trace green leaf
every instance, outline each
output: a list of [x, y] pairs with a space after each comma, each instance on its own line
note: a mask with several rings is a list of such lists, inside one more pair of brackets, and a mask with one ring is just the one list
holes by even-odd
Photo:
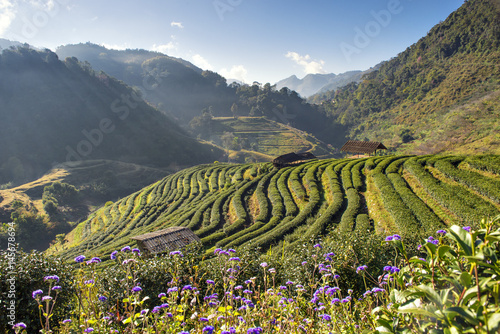
[[440, 308], [443, 306], [443, 303], [440, 296], [437, 291], [436, 291], [430, 286], [422, 284], [417, 287], [416, 286], [416, 290], [423, 292], [428, 299], [435, 304]]
[[461, 284], [465, 287], [469, 287], [472, 283], [472, 275], [467, 272], [462, 272], [459, 277]]
[[489, 316], [488, 323], [488, 327], [491, 333], [500, 331], [500, 313], [494, 313]]
[[[377, 319], [376, 322], [380, 325], [382, 326], [376, 328], [381, 332], [388, 333], [393, 333], [392, 324], [388, 321], [384, 319]], [[385, 330], [380, 330], [379, 328], [383, 328]]]
[[449, 230], [450, 233], [446, 234], [447, 237], [452, 239], [457, 242], [460, 246], [460, 247], [467, 256], [472, 256], [472, 241], [470, 236], [469, 233], [464, 230], [460, 227], [456, 225], [453, 225]]
[[468, 310], [461, 307], [450, 307], [445, 310], [445, 313], [449, 315], [457, 314], [463, 317], [469, 324], [478, 325], [479, 325], [479, 322], [475, 315]]
[[398, 308], [397, 312], [402, 313], [406, 313], [417, 314], [431, 317], [435, 317], [435, 314], [424, 309], [420, 299], [414, 299], [402, 305]]
[[438, 252], [438, 258], [443, 258], [448, 251], [449, 251], [451, 247], [447, 245], [441, 245], [440, 247], [439, 245]]

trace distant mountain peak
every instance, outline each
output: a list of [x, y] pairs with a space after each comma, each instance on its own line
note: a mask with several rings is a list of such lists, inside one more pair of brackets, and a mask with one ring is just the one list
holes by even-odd
[[326, 86], [342, 86], [354, 81], [358, 81], [360, 78], [359, 74], [363, 72], [360, 71], [350, 71], [342, 74], [326, 73], [308, 74], [301, 79], [300, 79], [295, 75], [293, 75], [276, 83], [276, 88], [279, 89], [286, 87], [297, 92], [303, 97], [307, 97], [315, 94], [322, 90]]

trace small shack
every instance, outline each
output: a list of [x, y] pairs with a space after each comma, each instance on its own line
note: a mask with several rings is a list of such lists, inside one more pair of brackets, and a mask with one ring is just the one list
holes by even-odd
[[359, 154], [366, 154], [370, 155], [378, 150], [384, 149], [384, 150], [388, 149], [380, 142], [362, 141], [349, 140], [344, 144], [340, 150], [344, 152], [354, 153]]
[[316, 156], [310, 152], [306, 152], [298, 153], [291, 152], [280, 156], [276, 158], [272, 161], [274, 166], [274, 167], [278, 168], [295, 165], [305, 161], [308, 160], [316, 159]]
[[130, 239], [136, 240], [139, 248], [143, 254], [156, 254], [167, 251], [173, 251], [178, 250], [192, 243], [200, 242], [199, 237], [192, 232], [188, 227], [171, 227], [169, 228], [133, 237]]

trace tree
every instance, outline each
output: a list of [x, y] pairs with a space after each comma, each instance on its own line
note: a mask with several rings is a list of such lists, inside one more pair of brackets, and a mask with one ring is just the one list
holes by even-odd
[[233, 103], [231, 107], [231, 111], [233, 115], [234, 118], [237, 118], [238, 110], [238, 105], [235, 103]]

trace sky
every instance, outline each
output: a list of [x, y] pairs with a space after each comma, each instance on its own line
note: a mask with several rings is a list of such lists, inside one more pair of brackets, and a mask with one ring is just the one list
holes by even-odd
[[217, 72], [227, 78], [247, 82], [273, 83], [293, 75], [301, 78], [310, 73], [341, 73], [352, 70], [365, 70], [393, 57], [426, 35], [428, 31], [462, 5], [465, 0], [313, 0], [309, 1], [289, 0], [0, 0], [0, 37], [54, 50], [61, 45], [91, 42], [115, 49], [142, 49], [159, 51], [168, 55], [185, 59], [203, 69]]

